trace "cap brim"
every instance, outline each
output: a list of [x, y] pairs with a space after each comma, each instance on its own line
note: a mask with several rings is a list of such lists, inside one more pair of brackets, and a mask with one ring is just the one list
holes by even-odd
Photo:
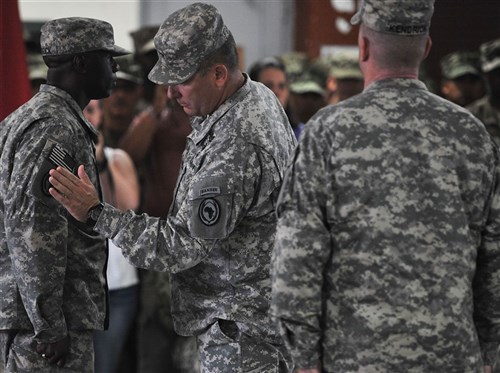
[[458, 78], [469, 74], [479, 76], [481, 75], [479, 71], [473, 67], [469, 66], [463, 66], [465, 67], [458, 68], [453, 71], [448, 75], [448, 79], [456, 79]]
[[113, 48], [109, 49], [109, 52], [111, 52], [112, 56], [119, 56], [131, 54], [133, 53], [121, 47], [115, 45]]
[[498, 68], [500, 68], [500, 58], [499, 58], [487, 63], [483, 63], [482, 68], [483, 72], [487, 73]]
[[155, 65], [151, 70], [148, 75], [148, 79], [154, 83], [162, 85], [173, 85], [180, 84], [186, 81], [194, 75], [198, 68], [197, 66], [192, 66], [181, 71], [179, 71], [163, 62], [164, 61], [160, 58]]

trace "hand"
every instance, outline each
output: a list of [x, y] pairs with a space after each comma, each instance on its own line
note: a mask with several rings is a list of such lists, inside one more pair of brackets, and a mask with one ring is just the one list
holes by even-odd
[[49, 181], [53, 187], [49, 188], [49, 192], [58, 202], [62, 204], [75, 219], [81, 222], [86, 222], [89, 209], [100, 203], [99, 197], [95, 188], [85, 171], [83, 165], [78, 166], [78, 178], [63, 167], [58, 167], [49, 171], [50, 176]]
[[36, 346], [36, 350], [43, 358], [47, 359], [50, 364], [56, 364], [60, 367], [64, 366], [69, 348], [69, 337], [67, 336], [62, 339], [56, 342], [50, 343], [40, 343]]
[[297, 371], [297, 373], [320, 373], [320, 370], [317, 368], [309, 368], [303, 369], [299, 368]]
[[485, 373], [492, 373], [493, 371], [492, 366], [485, 366], [487, 365], [483, 366], [484, 372]]

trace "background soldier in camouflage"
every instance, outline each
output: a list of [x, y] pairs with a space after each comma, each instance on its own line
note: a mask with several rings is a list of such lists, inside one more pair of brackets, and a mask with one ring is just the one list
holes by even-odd
[[331, 56], [328, 61], [330, 66], [326, 84], [328, 103], [331, 104], [336, 104], [355, 95], [360, 93], [363, 89], [363, 76], [358, 64], [358, 50], [354, 51], [348, 51], [336, 53]]
[[485, 92], [485, 83], [481, 71], [479, 56], [479, 52], [467, 51], [457, 51], [448, 54], [440, 60], [441, 74], [442, 72], [441, 91], [443, 97], [461, 106], [465, 106], [470, 104], [474, 101], [484, 96]]
[[108, 205], [101, 205], [81, 166], [78, 171], [81, 180], [59, 168], [51, 171], [53, 186], [51, 193], [80, 221], [87, 220], [87, 212], [98, 219], [94, 229], [112, 239], [136, 266], [172, 273], [173, 321], [179, 335], [197, 335], [202, 372], [212, 373], [253, 371], [268, 372], [287, 371], [287, 361], [283, 344], [276, 327], [269, 314], [271, 282], [270, 277], [270, 259], [274, 242], [276, 223], [275, 207], [285, 167], [295, 146], [294, 136], [283, 109], [273, 92], [260, 83], [255, 83], [239, 71], [235, 42], [216, 8], [210, 5], [195, 3], [175, 12], [164, 21], [155, 37], [155, 44], [160, 58], [148, 77], [159, 84], [168, 85], [168, 97], [176, 99], [192, 119], [193, 132], [189, 136], [173, 204], [167, 218], [163, 220], [129, 212], [122, 213]]
[[47, 82], [33, 98], [10, 115], [0, 125], [0, 371], [17, 372], [93, 372], [92, 330], [104, 328], [107, 321], [107, 289], [105, 275], [105, 266], [107, 253], [105, 241], [90, 228], [74, 220], [49, 194], [47, 172], [57, 164], [71, 168], [79, 164], [86, 164], [92, 185], [98, 186], [93, 149], [98, 136], [92, 125], [84, 118], [82, 110], [91, 99], [107, 97], [111, 91], [117, 66], [112, 57], [128, 53], [123, 49], [114, 45], [112, 25], [99, 20], [82, 18], [64, 18], [47, 22], [42, 28], [41, 39], [42, 53], [48, 68]]
[[359, 37], [360, 65], [365, 77], [365, 91], [357, 96], [322, 110], [307, 124], [292, 166], [287, 172], [278, 204], [277, 244], [273, 261], [273, 313], [279, 317], [282, 334], [300, 371], [323, 372], [483, 372], [483, 364], [490, 370], [500, 338], [500, 172], [498, 151], [482, 124], [464, 109], [427, 91], [425, 85], [417, 79], [419, 64], [431, 49], [428, 33], [433, 7], [433, 0], [366, 0], [352, 22], [361, 24]]
[[481, 66], [486, 80], [487, 92], [485, 96], [474, 102], [467, 107], [472, 113], [484, 123], [487, 129], [494, 138], [498, 145], [500, 142], [500, 38], [485, 43], [480, 46]]

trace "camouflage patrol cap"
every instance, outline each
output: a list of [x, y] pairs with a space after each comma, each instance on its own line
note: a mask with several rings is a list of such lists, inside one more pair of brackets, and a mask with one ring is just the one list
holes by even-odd
[[218, 49], [227, 41], [231, 34], [229, 30], [225, 25], [221, 15], [214, 6], [202, 3], [193, 3], [171, 14], [162, 24], [154, 39], [159, 59], [149, 74], [149, 79], [158, 84], [172, 85], [182, 83], [189, 79], [198, 69], [203, 60]]
[[427, 34], [429, 30], [431, 18], [434, 10], [434, 0], [363, 0], [359, 11], [351, 18], [351, 24], [356, 25], [362, 23], [371, 29], [384, 33], [403, 35], [418, 35]]
[[137, 30], [130, 32], [130, 36], [132, 37], [134, 45], [134, 50], [136, 54], [144, 54], [149, 52], [155, 50], [153, 42], [154, 37], [158, 31], [160, 25], [151, 25], [147, 26], [144, 26]]
[[331, 58], [331, 62], [330, 75], [338, 79], [363, 79], [363, 75], [359, 66], [358, 57], [358, 51], [348, 52], [338, 52]]
[[453, 52], [446, 55], [440, 60], [440, 65], [442, 74], [445, 79], [449, 79], [451, 80], [456, 79], [468, 74], [479, 76], [481, 75], [479, 64], [479, 55], [477, 52], [467, 51], [456, 51], [458, 52]]
[[128, 55], [124, 56], [118, 57], [115, 60], [119, 66], [119, 70], [116, 73], [116, 78], [118, 79], [127, 81], [139, 85], [143, 83], [142, 74], [142, 70], [140, 65], [136, 63], [132, 55]]
[[49, 21], [42, 26], [40, 39], [41, 47], [41, 52], [43, 56], [49, 56], [70, 55], [100, 50], [109, 52], [114, 56], [129, 54], [127, 50], [115, 45], [114, 40], [113, 27], [107, 22], [96, 19], [76, 17], [70, 17], [68, 18], [62, 18]]
[[483, 72], [487, 73], [491, 71], [500, 67], [500, 38], [482, 44], [480, 47], [481, 61], [481, 65]]

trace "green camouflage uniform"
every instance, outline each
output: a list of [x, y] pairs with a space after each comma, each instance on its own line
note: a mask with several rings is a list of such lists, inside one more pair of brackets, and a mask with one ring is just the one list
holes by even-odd
[[[287, 171], [278, 205], [278, 227], [272, 265], [273, 291], [272, 311], [279, 319], [280, 329], [297, 367], [309, 368], [321, 363], [324, 372], [483, 372], [483, 365], [492, 364], [500, 338], [500, 169], [498, 150], [481, 123], [465, 110], [429, 92], [421, 81], [408, 78], [393, 78], [373, 82], [359, 95], [334, 106], [323, 109], [307, 123], [292, 165]], [[395, 11], [415, 6], [425, 17], [430, 1], [387, 1]], [[411, 15], [407, 18], [417, 22], [410, 27], [405, 23], [386, 24], [386, 30], [425, 31], [429, 27]], [[376, 24], [379, 0], [373, 0], [371, 9], [365, 9], [368, 26], [382, 32]]]
[[[93, 370], [93, 352], [91, 331], [107, 327], [107, 286], [105, 277], [107, 252], [105, 240], [91, 229], [73, 219], [48, 193], [48, 171], [58, 165], [74, 170], [78, 164], [84, 164], [93, 183], [99, 190], [97, 171], [95, 166], [94, 145], [97, 140], [97, 131], [85, 118], [79, 105], [66, 91], [51, 85], [42, 85], [39, 93], [0, 123], [0, 371], [19, 372], [88, 372]], [[47, 56], [83, 53], [89, 50], [106, 50], [112, 55], [120, 55], [127, 52], [114, 44], [112, 26], [105, 21], [83, 18], [64, 18], [47, 22], [42, 28], [41, 36], [42, 54]], [[69, 335], [69, 352], [64, 370], [50, 364], [36, 352], [37, 343], [52, 343], [62, 339]]]
[[[474, 102], [467, 107], [477, 118], [483, 122], [489, 132], [498, 144], [500, 144], [500, 110], [492, 105], [490, 96], [488, 93], [487, 95]], [[488, 73], [494, 70], [500, 69], [500, 38], [482, 44], [480, 47], [481, 66], [484, 73]]]
[[[245, 75], [245, 83], [209, 115], [192, 119], [193, 131], [188, 137], [173, 204], [166, 219], [137, 215], [130, 211], [123, 213], [106, 204], [94, 229], [113, 240], [133, 265], [153, 270], [171, 272], [172, 314], [175, 330], [182, 336], [198, 335], [201, 370], [209, 373], [251, 371], [273, 372], [286, 370], [287, 359], [283, 344], [275, 324], [269, 315], [271, 282], [270, 277], [270, 262], [276, 227], [275, 207], [285, 168], [296, 145], [295, 139], [285, 113], [273, 92], [262, 84], [253, 82]], [[178, 84], [187, 80], [197, 71], [200, 63], [232, 37], [214, 6], [196, 3], [175, 12], [164, 21], [154, 39], [160, 59], [148, 77], [159, 84]]]

